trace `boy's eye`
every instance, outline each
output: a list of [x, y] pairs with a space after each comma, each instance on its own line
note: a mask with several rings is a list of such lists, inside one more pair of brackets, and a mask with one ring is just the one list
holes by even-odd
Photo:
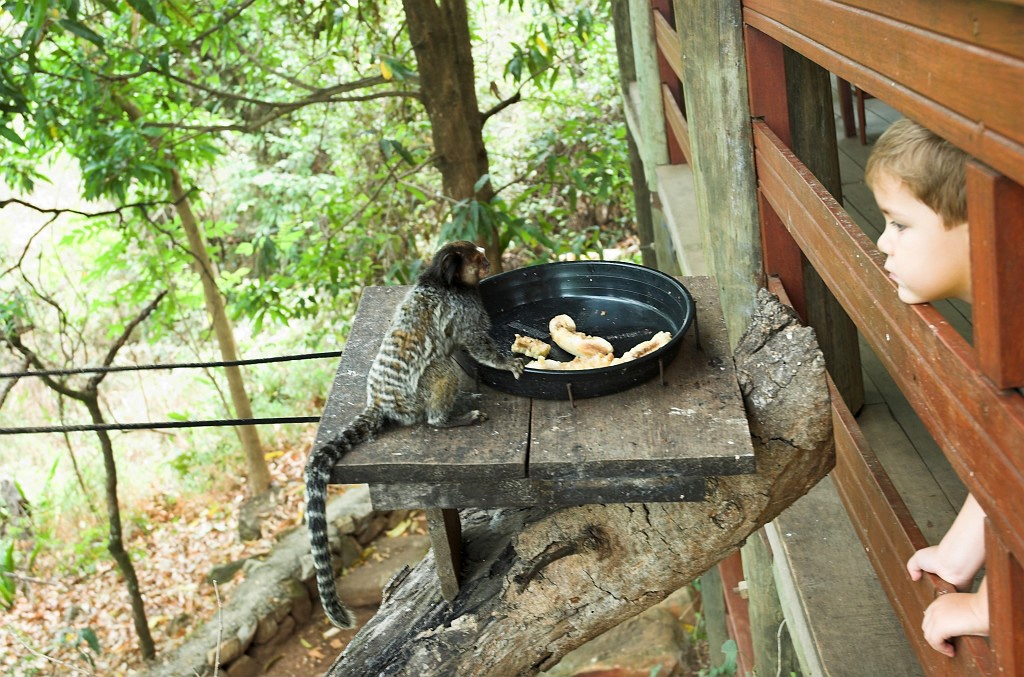
[[898, 231], [901, 231], [905, 230], [906, 226], [900, 223], [893, 221], [889, 221], [890, 225]]

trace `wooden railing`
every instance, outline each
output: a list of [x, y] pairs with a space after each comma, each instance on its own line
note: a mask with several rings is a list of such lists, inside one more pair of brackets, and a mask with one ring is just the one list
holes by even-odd
[[[992, 639], [960, 638], [956, 659], [947, 659], [925, 643], [920, 628], [924, 610], [934, 598], [953, 589], [935, 576], [911, 584], [903, 565], [912, 553], [927, 543], [839, 395], [835, 395], [837, 465], [833, 476], [837, 489], [919, 661], [929, 674], [1024, 674], [1024, 422], [1024, 400], [1016, 389], [1024, 384], [1024, 109], [1024, 3], [957, 0], [846, 0], [742, 0], [765, 274], [777, 276], [799, 310], [805, 302], [803, 259], [807, 259], [870, 344], [964, 482], [987, 512], [986, 554]], [[964, 341], [933, 308], [900, 303], [882, 268], [884, 258], [820, 180], [793, 152], [787, 89], [786, 48], [864, 90], [948, 139], [976, 158], [967, 175], [973, 281], [973, 346]], [[653, 0], [655, 34], [663, 63], [672, 65], [670, 76], [683, 80], [676, 20], [666, 0]], [[662, 86], [667, 130], [690, 161], [689, 130], [678, 88]]]

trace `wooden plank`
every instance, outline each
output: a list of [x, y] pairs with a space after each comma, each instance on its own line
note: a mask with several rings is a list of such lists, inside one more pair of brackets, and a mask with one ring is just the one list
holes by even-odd
[[755, 462], [746, 416], [735, 375], [735, 368], [714, 280], [708, 277], [683, 278], [695, 301], [700, 347], [696, 346], [696, 332], [691, 328], [673, 362], [665, 368], [665, 386], [656, 380], [620, 393], [577, 401], [574, 408], [568, 401], [534, 400], [531, 422], [530, 477], [541, 479], [618, 477], [700, 476], [723, 475], [755, 472]]
[[[485, 411], [489, 418], [479, 425], [439, 430], [425, 425], [410, 426], [387, 430], [349, 453], [333, 470], [331, 483], [354, 483], [392, 481], [400, 476], [425, 481], [455, 481], [462, 479], [525, 477], [530, 400], [488, 390]], [[366, 375], [396, 308], [410, 286], [365, 287], [321, 420], [316, 440], [318, 446], [349, 422], [364, 408]]]
[[654, 191], [656, 187], [655, 167], [669, 161], [668, 145], [661, 101], [661, 84], [657, 46], [652, 38], [654, 31], [650, 0], [629, 0], [630, 16], [634, 65], [636, 78], [635, 89], [638, 95], [636, 125], [636, 136], [643, 160], [646, 182], [649, 190]]
[[[831, 0], [749, 0], [744, 4], [753, 12], [757, 12], [827, 48], [854, 59], [866, 68], [902, 84], [934, 101], [941, 102], [956, 112], [1018, 142], [1024, 141], [1024, 125], [1019, 112], [1024, 109], [1024, 60], [985, 49]], [[1024, 21], [1023, 12], [1015, 20]], [[878, 95], [870, 86], [865, 90]]]
[[1024, 384], [1024, 297], [1021, 293], [1021, 272], [1024, 268], [1024, 187], [973, 161], [968, 168], [967, 182], [971, 256], [974, 327], [974, 344], [982, 370], [1000, 388], [1020, 387]]
[[[784, 53], [782, 44], [755, 29], [747, 28], [744, 33], [749, 67], [748, 74], [752, 115], [762, 119], [770, 127], [788, 144], [792, 141], [786, 86]], [[780, 277], [789, 293], [794, 307], [802, 319], [807, 317], [807, 303], [803, 275], [804, 265], [802, 255], [795, 241], [762, 195], [758, 193], [758, 205], [760, 237], [765, 275]]]
[[899, 301], [883, 269], [883, 257], [828, 193], [812, 184], [812, 178], [765, 124], [754, 122], [760, 185], [806, 254], [852, 318], [950, 459], [951, 463], [994, 522], [1018, 559], [1024, 551], [1024, 452], [1019, 443], [1024, 437], [1024, 399], [1017, 393], [997, 390], [979, 371], [973, 351], [931, 306], [909, 306]]
[[[1024, 571], [1019, 560], [1015, 559], [993, 530], [986, 528], [986, 564], [991, 641], [996, 654], [1001, 676], [1010, 677], [1021, 677], [1024, 673], [1024, 635], [1021, 630], [1024, 625]], [[960, 639], [957, 645], [957, 651], [961, 650]]]
[[459, 581], [461, 566], [461, 524], [458, 511], [453, 509], [430, 509], [425, 510], [430, 540], [443, 599], [450, 603], [457, 597], [459, 589]]
[[741, 549], [744, 579], [747, 583], [747, 597], [751, 639], [753, 651], [752, 666], [777, 666], [774, 674], [781, 675], [799, 674], [801, 669], [782, 610], [774, 575], [773, 554], [764, 528], [749, 537]]
[[677, 23], [683, 54], [685, 113], [690, 120], [700, 120], [700, 124], [689, 126], [698, 214], [703, 242], [716, 244], [708, 252], [712, 257], [707, 263], [719, 286], [723, 308], [731, 341], [735, 344], [749, 323], [757, 290], [763, 283], [755, 177], [754, 172], [740, 3], [723, 3], [718, 0], [676, 0], [675, 8], [680, 19]]
[[[873, 31], [882, 19], [874, 15], [872, 21], [863, 21], [864, 11], [846, 9], [858, 15], [852, 18], [830, 8], [834, 4], [825, 0], [810, 0], [778, 8], [779, 0], [751, 0], [742, 14], [745, 22], [807, 56], [833, 73], [857, 85], [926, 125], [959, 147], [1020, 183], [1024, 183], [1024, 125], [1017, 114], [1021, 105], [1008, 100], [1003, 92], [997, 92], [994, 99], [985, 98], [976, 85], [981, 82], [1001, 82], [1015, 92], [1018, 98], [1024, 96], [1024, 87], [1020, 86], [1024, 65], [1012, 58], [960, 45], [960, 51], [970, 53], [969, 61], [986, 63], [980, 71], [956, 61], [943, 72], [957, 72], [955, 86], [944, 86], [939, 92], [928, 80], [944, 80], [934, 74], [933, 63], [919, 70], [900, 66], [899, 76], [887, 71], [887, 64], [927, 61], [938, 49], [950, 54], [949, 38], [933, 37], [932, 43], [909, 50], [898, 41], [905, 35], [898, 25], [887, 25], [887, 35], [897, 43], [888, 42], [881, 52], [877, 49]], [[786, 22], [794, 19], [797, 5], [811, 13], [796, 22], [799, 29]], [[989, 58], [998, 62], [998, 75], [988, 79]], [[840, 22], [846, 22], [841, 32], [828, 27]], [[955, 96], [950, 100], [932, 98], [947, 93]], [[894, 51], [912, 58], [891, 59]], [[881, 72], [865, 62], [869, 56]], [[974, 77], [976, 72], [985, 72], [986, 78]], [[862, 35], [873, 35], [873, 40], [861, 40]], [[990, 105], [991, 100], [1000, 101], [999, 107]], [[841, 45], [831, 41], [840, 35]], [[968, 112], [960, 112], [965, 102]]]
[[480, 508], [529, 507], [538, 505], [559, 506], [618, 503], [688, 502], [704, 500], [706, 480], [702, 477], [677, 477], [643, 478], [624, 477], [596, 480], [574, 480], [566, 481], [527, 479], [513, 479], [496, 482], [430, 483], [418, 482], [405, 482], [370, 485], [371, 499], [376, 510], [389, 510], [430, 506], [446, 508]]
[[911, 582], [904, 565], [916, 550], [928, 545], [899, 494], [863, 437], [853, 417], [839, 398], [833, 398], [834, 428], [836, 432], [837, 463], [833, 478], [840, 496], [864, 546], [865, 550], [917, 656], [930, 675], [993, 674], [991, 653], [984, 641], [978, 638], [964, 638], [953, 661], [937, 652], [925, 641], [920, 629], [924, 610], [937, 595], [955, 591], [953, 586], [932, 575], [926, 575], [917, 583]]
[[662, 99], [669, 130], [672, 136], [678, 145], [687, 163], [691, 163], [692, 154], [688, 124], [681, 110], [675, 100], [670, 89], [666, 85], [662, 85]]
[[1024, 59], [1024, 8], [1003, 2], [994, 2], [990, 0], [903, 0], [896, 2], [889, 0], [841, 0], [842, 4], [848, 5], [888, 17], [899, 22], [958, 40], [971, 45], [996, 51]]
[[737, 674], [743, 675], [748, 674], [753, 667], [754, 652], [750, 629], [749, 612], [746, 595], [739, 585], [744, 581], [741, 552], [737, 550], [720, 562], [718, 566], [722, 581], [726, 611], [726, 620], [730, 636], [737, 642]]
[[657, 44], [665, 60], [679, 80], [683, 79], [682, 66], [681, 47], [679, 37], [676, 31], [660, 10], [656, 9], [653, 12], [653, 18]]

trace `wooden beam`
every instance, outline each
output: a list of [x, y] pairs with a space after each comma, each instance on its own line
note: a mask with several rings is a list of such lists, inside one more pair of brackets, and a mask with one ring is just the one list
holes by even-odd
[[814, 183], [812, 176], [763, 122], [754, 122], [754, 130], [760, 187], [804, 252], [857, 325], [937, 442], [1019, 560], [1024, 556], [1024, 452], [1019, 441], [1024, 438], [1024, 400], [1019, 393], [998, 390], [981, 373], [972, 349], [930, 305], [909, 306], [899, 301], [883, 269], [884, 258], [830, 194]]
[[1019, 561], [1010, 552], [992, 528], [986, 528], [986, 567], [991, 640], [1000, 669], [1000, 677], [1021, 677], [1024, 673], [1024, 635], [1020, 632], [1024, 624], [1024, 572]]
[[701, 237], [708, 265], [718, 284], [731, 342], [737, 341], [749, 323], [757, 291], [763, 284], [763, 279], [749, 108], [740, 7], [738, 2], [723, 3], [718, 0], [675, 0], [675, 12], [683, 55], [685, 113], [689, 120], [700, 120], [700, 124], [690, 124], [689, 132]]
[[[921, 122], [951, 142], [1020, 183], [1024, 183], [1024, 119], [1018, 112], [1024, 108], [1024, 61], [900, 24], [893, 20], [827, 0], [747, 0], [743, 14], [743, 21], [799, 52], [836, 74]], [[897, 48], [901, 59], [891, 58]]]
[[663, 84], [662, 89], [663, 104], [668, 125], [671, 135], [679, 146], [687, 164], [691, 163], [692, 154], [688, 124], [682, 112], [668, 87]]
[[683, 79], [681, 48], [679, 37], [676, 31], [665, 17], [663, 13], [656, 9], [654, 13], [654, 24], [658, 46], [666, 61], [679, 80]]
[[972, 274], [972, 307], [974, 344], [982, 370], [1000, 388], [1024, 386], [1024, 297], [1021, 293], [1021, 272], [1024, 268], [1024, 187], [977, 163], [971, 163], [968, 169], [967, 182]]
[[993, 50], [1024, 59], [1024, 8], [1005, 2], [994, 2], [986, 0], [903, 0], [896, 2], [890, 0], [843, 0], [843, 4], [878, 14], [908, 25], [955, 39], [974, 46]]
[[738, 550], [719, 563], [718, 567], [721, 577], [725, 602], [727, 627], [730, 635], [737, 643], [737, 674], [748, 674], [753, 667], [753, 659], [754, 655], [749, 616], [749, 606], [741, 584], [745, 584], [741, 552]]

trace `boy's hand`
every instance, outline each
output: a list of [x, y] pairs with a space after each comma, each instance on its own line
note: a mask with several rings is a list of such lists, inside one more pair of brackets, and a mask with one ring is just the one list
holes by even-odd
[[932, 546], [916, 551], [908, 561], [906, 566], [912, 581], [919, 581], [924, 572], [933, 573], [954, 586], [959, 590], [967, 589], [971, 587], [974, 572], [969, 572], [958, 566], [957, 557], [946, 557], [941, 550], [941, 546]]
[[987, 599], [977, 593], [949, 593], [938, 597], [925, 611], [922, 628], [925, 639], [934, 649], [952, 658], [955, 654], [954, 646], [949, 640], [955, 637], [965, 635], [987, 635], [989, 628]]

